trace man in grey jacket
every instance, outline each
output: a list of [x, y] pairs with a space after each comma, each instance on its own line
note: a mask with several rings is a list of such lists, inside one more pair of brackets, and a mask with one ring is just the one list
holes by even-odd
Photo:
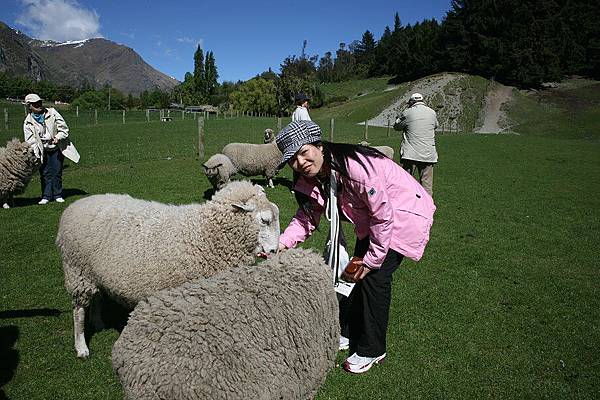
[[402, 167], [414, 176], [418, 173], [420, 183], [430, 195], [433, 195], [433, 167], [438, 159], [435, 143], [435, 130], [438, 126], [437, 116], [434, 110], [426, 106], [420, 93], [415, 93], [410, 96], [408, 106], [396, 120], [394, 125], [394, 129], [403, 132], [403, 139], [400, 150]]

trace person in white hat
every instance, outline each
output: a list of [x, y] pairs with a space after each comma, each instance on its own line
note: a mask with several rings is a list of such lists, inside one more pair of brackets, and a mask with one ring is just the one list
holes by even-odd
[[25, 141], [31, 145], [36, 155], [41, 160], [40, 173], [42, 197], [38, 204], [43, 205], [53, 201], [63, 203], [62, 173], [64, 158], [66, 156], [76, 163], [79, 159], [79, 155], [69, 139], [69, 128], [61, 115], [53, 108], [45, 108], [39, 95], [31, 93], [27, 95], [23, 103], [27, 108], [28, 113], [25, 118], [23, 128]]
[[309, 116], [308, 109], [309, 106], [308, 103], [311, 98], [302, 92], [299, 92], [295, 97], [296, 108], [292, 115], [292, 122], [297, 121], [304, 120], [311, 121], [310, 114]]
[[400, 150], [402, 167], [414, 176], [418, 176], [419, 181], [429, 194], [433, 196], [433, 168], [438, 160], [435, 141], [435, 130], [438, 126], [437, 116], [435, 111], [425, 105], [422, 94], [418, 93], [413, 93], [408, 100], [408, 106], [396, 120], [394, 125], [394, 129], [403, 132], [403, 139]]

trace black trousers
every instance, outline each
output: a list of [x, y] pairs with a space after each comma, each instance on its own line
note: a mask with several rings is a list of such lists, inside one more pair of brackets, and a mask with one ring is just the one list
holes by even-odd
[[[390, 248], [380, 269], [375, 269], [369, 272], [361, 282], [357, 283], [349, 297], [338, 295], [340, 306], [340, 323], [342, 336], [350, 338], [350, 354], [356, 352], [359, 356], [372, 357], [379, 356], [386, 352], [386, 338], [391, 300], [392, 276], [402, 261], [404, 256]], [[369, 244], [369, 237], [356, 241], [354, 255], [362, 257], [366, 254]]]

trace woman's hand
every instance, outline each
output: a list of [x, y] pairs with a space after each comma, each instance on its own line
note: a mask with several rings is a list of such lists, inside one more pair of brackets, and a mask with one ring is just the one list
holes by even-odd
[[[257, 254], [257, 258], [258, 257], [266, 259], [270, 256], [270, 254], [265, 252], [261, 252]], [[288, 248], [283, 245], [284, 244], [279, 244], [277, 252], [278, 253]]]

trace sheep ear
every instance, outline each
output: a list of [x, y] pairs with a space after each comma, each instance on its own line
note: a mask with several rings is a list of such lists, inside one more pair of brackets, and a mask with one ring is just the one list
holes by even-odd
[[233, 203], [232, 206], [237, 209], [241, 211], [248, 212], [252, 212], [256, 209], [256, 205], [255, 204], [241, 203]]

